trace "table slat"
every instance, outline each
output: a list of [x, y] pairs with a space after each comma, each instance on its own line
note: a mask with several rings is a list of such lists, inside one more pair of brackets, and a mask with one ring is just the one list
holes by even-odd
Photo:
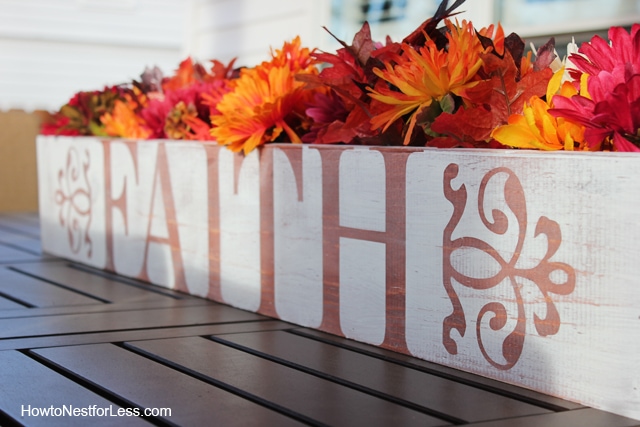
[[142, 341], [127, 344], [128, 347], [141, 351], [149, 357], [156, 358], [215, 382], [220, 382], [301, 414], [320, 423], [334, 426], [345, 425], [386, 426], [395, 425], [410, 426], [414, 425], [427, 426], [440, 426], [449, 424], [443, 420], [359, 391], [279, 364], [203, 338], [194, 337], [162, 340]]
[[102, 303], [101, 301], [87, 296], [32, 277], [7, 268], [0, 268], [0, 292], [6, 295], [9, 295], [27, 303], [34, 307], [47, 307], [98, 304]]
[[124, 282], [100, 275], [74, 268], [66, 263], [38, 263], [36, 264], [22, 264], [16, 267], [15, 270], [32, 276], [39, 279], [49, 281], [61, 286], [98, 298], [108, 302], [132, 301], [150, 301], [169, 297], [170, 293], [165, 293], [158, 287], [147, 289]]
[[[2, 379], [0, 383], [0, 409], [12, 419], [26, 426], [47, 426], [58, 425], [83, 427], [88, 425], [97, 426], [114, 426], [114, 419], [107, 417], [88, 417], [68, 416], [58, 417], [26, 416], [22, 409], [35, 408], [61, 408], [65, 405], [80, 408], [86, 408], [96, 405], [101, 408], [113, 407], [113, 412], [117, 412], [117, 408], [121, 407], [22, 354], [14, 351], [0, 352], [0, 366], [2, 370]], [[128, 418], [125, 425], [138, 426], [150, 425], [144, 420], [139, 418]]]
[[237, 334], [224, 337], [224, 341], [276, 358], [288, 364], [295, 364], [330, 377], [335, 377], [432, 410], [471, 422], [546, 413], [551, 411], [523, 402], [498, 395], [448, 379], [411, 369], [385, 361], [310, 339], [280, 331]]
[[62, 369], [93, 383], [97, 387], [143, 408], [170, 408], [172, 413], [166, 420], [178, 425], [189, 426], [216, 425], [234, 427], [243, 427], [260, 423], [266, 426], [277, 426], [300, 425], [297, 421], [282, 414], [167, 367], [146, 358], [110, 344], [91, 345], [41, 349], [32, 351], [55, 364]]
[[71, 314], [55, 316], [45, 316], [25, 318], [8, 318], [0, 319], [0, 339], [70, 334], [103, 332], [179, 326], [189, 326], [220, 323], [262, 320], [267, 318], [252, 313], [221, 306], [214, 310], [209, 306], [197, 306], [183, 311], [177, 311], [170, 308], [82, 314]]
[[20, 249], [0, 243], [0, 264], [7, 264], [20, 263], [31, 262], [39, 260], [41, 257]]
[[104, 343], [111, 343], [128, 341], [183, 337], [192, 336], [223, 335], [247, 332], [254, 332], [287, 329], [292, 325], [275, 320], [265, 321], [230, 323], [197, 326], [177, 327], [165, 327], [150, 329], [141, 329], [122, 331], [49, 336], [28, 338], [20, 338], [0, 340], [0, 350], [27, 349], [49, 347]]
[[546, 414], [528, 417], [516, 418], [479, 423], [469, 424], [468, 427], [584, 427], [588, 426], [601, 427], [639, 427], [640, 421], [620, 416], [610, 413], [590, 408], [583, 408], [576, 410], [553, 414]]

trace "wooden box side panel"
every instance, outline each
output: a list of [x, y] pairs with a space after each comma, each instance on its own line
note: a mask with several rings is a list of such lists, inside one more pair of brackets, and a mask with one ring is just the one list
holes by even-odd
[[91, 138], [52, 137], [38, 136], [36, 149], [38, 178], [38, 202], [41, 225], [41, 240], [43, 250], [52, 254], [84, 263], [100, 268], [106, 268], [106, 242], [107, 232], [104, 213], [105, 209], [104, 153], [103, 146], [99, 140]]
[[[639, 228], [635, 219], [640, 196], [637, 158], [623, 155], [576, 155], [523, 152], [272, 145], [243, 157], [215, 145], [199, 143], [42, 138], [38, 143], [41, 212], [45, 249], [58, 255], [278, 318], [640, 419], [640, 376], [635, 372], [640, 358]], [[88, 199], [90, 222], [81, 208]]]

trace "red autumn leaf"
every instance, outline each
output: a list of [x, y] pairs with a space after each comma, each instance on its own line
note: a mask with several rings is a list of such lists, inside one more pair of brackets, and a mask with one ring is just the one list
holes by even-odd
[[448, 7], [448, 0], [444, 0], [440, 4], [434, 15], [426, 20], [408, 36], [403, 39], [403, 42], [412, 46], [424, 46], [427, 37], [434, 40], [438, 49], [443, 49], [447, 43], [446, 37], [437, 28], [441, 21], [456, 14], [452, 12], [461, 5], [466, 0], [456, 0], [451, 7]]
[[212, 65], [210, 69], [210, 73], [207, 77], [207, 81], [213, 80], [224, 79], [231, 79], [239, 77], [239, 71], [236, 69], [234, 69], [234, 65], [237, 58], [234, 58], [226, 65], [220, 61], [215, 59], [211, 60]]
[[331, 87], [335, 86], [339, 86], [342, 90], [347, 92], [352, 96], [359, 98], [362, 91], [354, 82], [360, 82], [364, 83], [366, 80], [362, 68], [356, 63], [354, 58], [344, 49], [338, 49], [337, 54], [319, 53], [313, 56], [318, 60], [332, 65], [323, 69], [320, 73], [318, 78], [321, 82]]
[[494, 128], [507, 123], [509, 116], [513, 114], [520, 114], [523, 110], [524, 103], [533, 96], [541, 96], [545, 94], [548, 82], [553, 73], [549, 68], [538, 71], [531, 71], [519, 80], [519, 71], [508, 49], [502, 58], [494, 54], [487, 54], [483, 56], [483, 73], [490, 77], [480, 82], [474, 87], [465, 92], [465, 96], [469, 106], [460, 108], [455, 114], [444, 113], [437, 117], [430, 129], [439, 134], [456, 138], [460, 141], [468, 141], [485, 142], [491, 140], [491, 132]]
[[549, 41], [540, 47], [537, 51], [537, 58], [533, 66], [535, 71], [539, 71], [549, 67], [556, 57], [555, 48], [555, 40], [552, 36]]
[[372, 39], [369, 24], [365, 21], [361, 29], [355, 35], [351, 46], [347, 48], [358, 61], [361, 66], [365, 66], [371, 56], [371, 53], [376, 49], [375, 44]]
[[505, 124], [509, 116], [513, 114], [518, 114], [522, 112], [524, 103], [533, 96], [543, 96], [546, 92], [547, 84], [553, 73], [549, 68], [530, 72], [522, 78], [518, 80], [518, 69], [508, 50], [502, 59], [492, 54], [483, 55], [484, 71], [490, 78], [481, 82], [476, 86], [467, 91], [466, 95], [471, 102], [476, 105], [484, 105], [494, 116], [494, 127]]
[[493, 113], [482, 106], [478, 106], [471, 108], [461, 108], [453, 114], [447, 113], [443, 113], [439, 115], [431, 126], [431, 130], [439, 134], [447, 136], [456, 137], [458, 141], [484, 141], [490, 139], [491, 132], [495, 126], [495, 119]]
[[[372, 53], [376, 49], [375, 44], [372, 39], [369, 24], [365, 21], [362, 27], [355, 35], [351, 46], [337, 37], [325, 27], [323, 27], [335, 40], [342, 45], [344, 49], [356, 62], [361, 68], [365, 67]], [[339, 54], [342, 49], [339, 49], [338, 52]], [[329, 59], [327, 62], [333, 63]], [[326, 56], [332, 54], [323, 54]]]

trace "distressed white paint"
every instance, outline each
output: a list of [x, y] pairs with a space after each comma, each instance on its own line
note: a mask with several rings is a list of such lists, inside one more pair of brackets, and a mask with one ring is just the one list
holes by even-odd
[[150, 281], [164, 287], [171, 288], [175, 288], [175, 266], [173, 265], [171, 245], [168, 242], [169, 237], [167, 209], [167, 205], [171, 200], [165, 200], [163, 188], [159, 179], [154, 179], [152, 196], [149, 225], [149, 235], [161, 241], [147, 241], [147, 257], [146, 272]]
[[[340, 323], [343, 332], [347, 337], [373, 344], [381, 344], [384, 339], [385, 330], [386, 278], [386, 244], [340, 237]], [[379, 151], [358, 148], [342, 152], [339, 161], [339, 226], [381, 232], [386, 231], [386, 183], [384, 158]]]
[[378, 345], [383, 342], [385, 331], [386, 273], [385, 263], [386, 251], [386, 245], [379, 243], [341, 237], [340, 242], [340, 322], [341, 328], [346, 337], [371, 344]]
[[[119, 205], [111, 207], [113, 238], [113, 257], [115, 272], [125, 275], [136, 277], [143, 272], [145, 250], [151, 217], [153, 189], [156, 178], [158, 144], [151, 142], [143, 144], [137, 144], [133, 149], [137, 154], [137, 163], [126, 144], [115, 141], [110, 145], [111, 161], [111, 185], [112, 197], [114, 201], [124, 198], [126, 205], [123, 211]], [[156, 205], [154, 211], [156, 215], [164, 215], [164, 210]], [[162, 190], [158, 189], [155, 193], [156, 197], [161, 197]], [[156, 237], [166, 237], [165, 234]], [[153, 232], [158, 232], [156, 227]]]
[[209, 279], [209, 269], [208, 196], [207, 159], [205, 150], [201, 143], [180, 141], [166, 144], [171, 182], [171, 187], [174, 200], [179, 239], [180, 253], [184, 270], [186, 284], [190, 293], [200, 296], [204, 296], [208, 293]]
[[[76, 260], [103, 269], [106, 264], [105, 186], [104, 177], [104, 153], [102, 143], [94, 138], [44, 137], [38, 137], [37, 147], [39, 199], [39, 213], [41, 221], [41, 240], [43, 248], [55, 255]], [[77, 194], [74, 202], [68, 198], [79, 190], [87, 191], [88, 195]], [[80, 215], [79, 210], [91, 209], [88, 215]], [[77, 228], [74, 232], [74, 221], [77, 221]], [[84, 164], [87, 168], [85, 181]], [[73, 245], [69, 240], [73, 237]], [[89, 242], [84, 239], [88, 236]]]
[[[538, 390], [632, 417], [640, 418], [640, 393], [635, 367], [640, 363], [640, 295], [638, 284], [640, 269], [637, 259], [640, 229], [637, 225], [637, 210], [640, 205], [640, 182], [637, 178], [638, 158], [626, 155], [513, 153], [431, 151], [411, 155], [407, 175], [407, 341], [410, 351], [416, 356]], [[513, 290], [507, 282], [487, 291], [474, 291], [457, 283], [455, 287], [465, 311], [468, 330], [463, 338], [453, 331], [452, 336], [458, 344], [458, 355], [449, 355], [442, 344], [442, 321], [453, 309], [442, 284], [442, 231], [451, 217], [452, 205], [443, 197], [442, 182], [444, 168], [451, 163], [460, 164], [460, 173], [453, 183], [454, 189], [464, 185], [468, 192], [467, 210], [453, 237], [477, 237], [491, 244], [507, 259], [516, 242], [514, 217], [510, 215], [510, 229], [506, 236], [491, 235], [478, 219], [477, 194], [480, 180], [492, 167], [507, 166], [519, 177], [524, 188], [529, 225], [526, 234], [526, 241], [518, 267], [534, 268], [546, 252], [547, 242], [544, 236], [534, 237], [535, 226], [541, 215], [557, 221], [562, 232], [562, 244], [551, 260], [568, 263], [577, 274], [575, 291], [566, 297], [550, 293], [558, 308], [562, 324], [557, 334], [544, 337], [537, 335], [533, 322], [534, 313], [543, 318], [547, 312], [539, 289], [533, 282], [521, 281], [527, 320], [527, 330], [522, 357], [510, 371], [496, 370], [485, 361], [479, 350], [475, 331], [477, 314], [482, 306], [495, 300], [504, 303], [513, 317], [515, 308]], [[467, 276], [481, 277], [491, 271], [485, 258], [462, 252], [454, 262]], [[505, 333], [492, 331], [486, 326], [490, 316], [484, 319], [482, 332], [491, 355], [498, 360]], [[495, 191], [486, 205], [505, 208], [500, 191]], [[504, 330], [511, 332], [515, 319], [511, 318]]]
[[257, 310], [260, 304], [261, 278], [260, 243], [260, 201], [259, 152], [255, 151], [245, 157], [240, 170], [236, 194], [234, 190], [234, 154], [228, 150], [221, 150], [219, 154], [220, 212], [220, 281], [222, 297], [228, 304], [249, 310]]
[[386, 228], [385, 167], [384, 158], [380, 152], [366, 149], [356, 149], [343, 152], [340, 157], [339, 170], [340, 177], [339, 186], [339, 200], [340, 226], [367, 230], [384, 232]]
[[[406, 340], [409, 351], [417, 357], [583, 403], [640, 420], [640, 379], [636, 368], [640, 363], [640, 265], [637, 261], [640, 229], [636, 220], [640, 196], [639, 156], [622, 153], [546, 153], [515, 151], [425, 149], [409, 156], [406, 173]], [[546, 310], [539, 287], [533, 281], [519, 280], [525, 309], [526, 331], [522, 354], [513, 368], [504, 371], [492, 367], [479, 350], [475, 329], [478, 313], [487, 302], [503, 303], [511, 316], [503, 331], [492, 331], [484, 318], [481, 330], [489, 355], [501, 363], [501, 343], [514, 324], [514, 290], [508, 280], [488, 290], [474, 290], [457, 283], [453, 285], [463, 307], [468, 329], [463, 336], [452, 330], [459, 353], [450, 355], [443, 345], [443, 321], [453, 310], [443, 284], [443, 235], [454, 209], [443, 193], [443, 173], [452, 162], [459, 166], [458, 176], [452, 181], [452, 189], [467, 188], [467, 200], [461, 221], [451, 238], [474, 237], [493, 247], [505, 259], [512, 257], [519, 233], [503, 193], [507, 175], [500, 172], [488, 183], [484, 208], [491, 219], [495, 208], [504, 211], [509, 225], [504, 235], [489, 232], [479, 218], [478, 195], [480, 182], [487, 173], [501, 166], [511, 169], [522, 185], [528, 224], [523, 234], [525, 240], [516, 267], [522, 270], [537, 268], [549, 245], [544, 235], [536, 236], [535, 227], [543, 216], [557, 223], [561, 231], [561, 244], [549, 261], [567, 263], [576, 273], [575, 291], [568, 295], [549, 294], [559, 311], [560, 328], [556, 334], [541, 337], [533, 326], [534, 314], [544, 318]], [[102, 266], [98, 249], [105, 229], [103, 149], [99, 140], [88, 138], [40, 138], [38, 144], [40, 199], [44, 250], [91, 265]], [[283, 150], [302, 148], [281, 145], [264, 148], [274, 150], [274, 220], [276, 307], [279, 315], [295, 322], [317, 325], [322, 314], [319, 275], [327, 266], [320, 265], [321, 165], [317, 149], [303, 148], [303, 201], [298, 201], [293, 172]], [[234, 194], [234, 156], [225, 149], [219, 155], [221, 293], [227, 303], [255, 311], [260, 305], [260, 167], [257, 151], [246, 157], [239, 175], [238, 194]], [[385, 285], [386, 244], [351, 238], [340, 237], [338, 274], [340, 279], [339, 300], [340, 325], [346, 337], [381, 345], [386, 328]], [[151, 200], [158, 144], [145, 142], [135, 148], [139, 161], [135, 168], [128, 147], [116, 141], [112, 146], [112, 189], [115, 200], [122, 195], [126, 181], [127, 211], [113, 210], [114, 254], [118, 271], [138, 275], [152, 207]], [[58, 222], [55, 198], [59, 171], [65, 168], [69, 147], [89, 152], [92, 160], [89, 172], [96, 220], [91, 223], [96, 258], [89, 259], [70, 252], [66, 231]], [[340, 222], [364, 230], [378, 227], [386, 210], [371, 202], [384, 197], [384, 166], [365, 149], [343, 151], [340, 180], [351, 182], [340, 186]], [[194, 238], [203, 225], [205, 184], [190, 182], [205, 174], [203, 151], [191, 144], [169, 146], [171, 186], [176, 200], [181, 243], [190, 240], [182, 251], [200, 251], [206, 245], [204, 236]], [[488, 278], [500, 269], [487, 254], [466, 248], [453, 253], [450, 261], [458, 271], [474, 278]], [[160, 206], [153, 209], [159, 223], [151, 222], [151, 235], [166, 236]], [[186, 188], [203, 196], [190, 202], [184, 194]], [[297, 239], [309, 239], [303, 250], [291, 245]], [[562, 274], [553, 274], [553, 281], [562, 281]], [[352, 182], [361, 182], [364, 194]], [[199, 213], [186, 213], [195, 206]], [[130, 229], [125, 230], [123, 213]], [[204, 264], [204, 255], [195, 257]], [[302, 286], [294, 286], [298, 276]]]
[[[322, 173], [320, 156], [317, 150], [302, 147], [302, 182], [297, 182], [290, 162], [283, 150], [274, 149], [274, 226], [275, 268], [274, 274], [275, 290], [275, 305], [278, 316], [285, 320], [309, 327], [318, 327], [322, 320], [323, 301], [322, 260], [323, 241], [322, 232]], [[301, 185], [302, 200], [298, 199], [298, 192]]]

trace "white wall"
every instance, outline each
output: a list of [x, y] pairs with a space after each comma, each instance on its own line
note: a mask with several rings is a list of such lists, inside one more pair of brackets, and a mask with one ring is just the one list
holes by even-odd
[[157, 65], [167, 72], [174, 70], [185, 53], [187, 2], [176, 0], [0, 0], [0, 109], [57, 109], [77, 91], [100, 89], [105, 85], [125, 82], [138, 77], [147, 65]]
[[[340, 46], [321, 27], [325, 26], [349, 44], [359, 27], [360, 0], [0, 0], [0, 111], [13, 108], [56, 110], [77, 91], [101, 89], [104, 85], [126, 82], [139, 77], [146, 66], [157, 65], [167, 74], [172, 72], [188, 54], [203, 62], [214, 58], [226, 62], [237, 56], [237, 65], [253, 66], [269, 58], [270, 48], [279, 49], [285, 41], [300, 35], [303, 45], [333, 51]], [[374, 40], [384, 41], [384, 35], [391, 34], [398, 41], [429, 16], [423, 9], [435, 9], [441, 0], [407, 0], [408, 23], [372, 25]], [[496, 22], [501, 15], [497, 9], [498, 0], [468, 0], [458, 9], [463, 12], [457, 18], [471, 20], [477, 28]], [[631, 19], [638, 11], [637, 0], [617, 0], [626, 5], [624, 10], [616, 9], [617, 19]], [[507, 15], [505, 31], [529, 31], [528, 27], [520, 27]], [[536, 29], [535, 33], [551, 31], [549, 26]], [[558, 4], [565, 6], [579, 0], [567, 0]]]
[[330, 24], [331, 0], [194, 0], [192, 4], [190, 33], [188, 50], [197, 58], [203, 61], [214, 58], [227, 62], [237, 56], [236, 65], [253, 66], [269, 58], [270, 48], [279, 49], [284, 42], [300, 35], [303, 46], [314, 47], [325, 47], [328, 36], [321, 26]]

